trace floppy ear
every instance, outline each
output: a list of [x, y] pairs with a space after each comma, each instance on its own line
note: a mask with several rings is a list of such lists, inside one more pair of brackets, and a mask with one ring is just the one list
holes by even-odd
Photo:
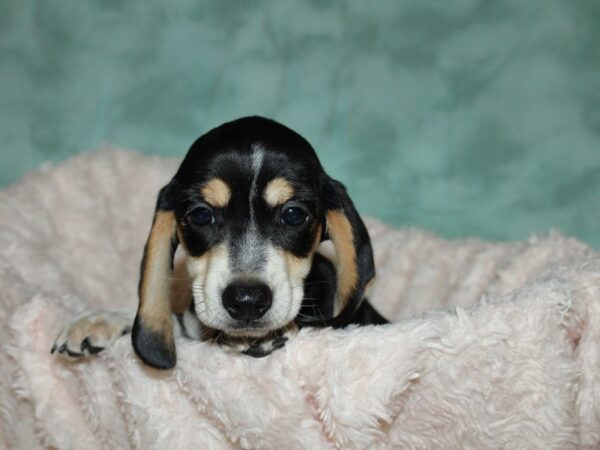
[[375, 275], [375, 269], [372, 249], [368, 232], [343, 184], [328, 177], [325, 196], [326, 206], [325, 216], [327, 227], [327, 234], [333, 243], [336, 251], [336, 274], [337, 278], [333, 320], [328, 323], [334, 326], [344, 325], [360, 306], [364, 298], [364, 292], [367, 284]]
[[141, 267], [141, 272], [139, 286], [139, 305], [132, 331], [132, 342], [136, 353], [147, 365], [160, 369], [168, 369], [174, 367], [176, 360], [176, 355], [169, 295], [169, 285], [170, 277], [173, 267], [173, 257], [178, 244], [176, 221], [173, 209], [172, 182], [160, 191], [150, 232], [145, 247]]

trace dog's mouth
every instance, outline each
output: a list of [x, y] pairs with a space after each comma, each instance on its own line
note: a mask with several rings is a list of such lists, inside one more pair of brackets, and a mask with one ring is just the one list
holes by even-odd
[[252, 321], [232, 321], [225, 326], [220, 331], [225, 335], [227, 335], [237, 339], [251, 339], [272, 338], [273, 335], [278, 333], [282, 330], [292, 326], [293, 320], [283, 325], [276, 325], [264, 320], [254, 320]]
[[224, 329], [223, 332], [231, 336], [236, 337], [245, 338], [243, 337], [254, 338], [259, 338], [263, 336], [268, 335], [272, 330], [265, 326], [265, 324], [261, 321], [235, 321]]

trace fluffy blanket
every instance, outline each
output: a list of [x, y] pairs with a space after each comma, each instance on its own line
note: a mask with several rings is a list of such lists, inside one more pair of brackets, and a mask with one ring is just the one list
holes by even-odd
[[556, 233], [516, 243], [487, 243], [472, 239], [448, 241], [419, 230], [393, 230], [374, 220], [369, 220], [379, 275], [368, 295], [383, 314], [398, 321], [391, 325], [340, 330], [304, 330], [283, 349], [263, 359], [228, 354], [212, 344], [178, 340], [178, 365], [173, 371], [161, 372], [146, 368], [136, 358], [126, 337], [100, 357], [79, 363], [67, 363], [48, 352], [60, 325], [77, 311], [90, 308], [135, 309], [139, 260], [157, 190], [175, 170], [174, 162], [125, 151], [105, 150], [78, 156], [60, 166], [35, 173], [0, 194], [0, 447], [32, 449], [43, 447], [67, 449], [124, 448], [261, 448], [265, 449], [454, 448], [600, 448], [600, 255], [585, 245]]

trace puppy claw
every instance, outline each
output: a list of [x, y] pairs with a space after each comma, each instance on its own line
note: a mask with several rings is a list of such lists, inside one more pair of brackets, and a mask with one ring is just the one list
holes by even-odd
[[[81, 346], [81, 351], [83, 352], [87, 350], [91, 355], [95, 355], [99, 353], [103, 350], [105, 349], [105, 347], [97, 346], [93, 345], [90, 341], [90, 337], [87, 337], [82, 341]], [[122, 333], [121, 336], [123, 335]]]
[[131, 331], [131, 326], [132, 318], [125, 314], [116, 312], [100, 311], [91, 311], [78, 316], [62, 328], [50, 350], [51, 354], [57, 353], [66, 358], [73, 358], [77, 359], [98, 354], [113, 343], [117, 339]]

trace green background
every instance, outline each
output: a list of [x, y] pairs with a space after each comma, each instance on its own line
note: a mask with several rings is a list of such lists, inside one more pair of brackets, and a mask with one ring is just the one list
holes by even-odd
[[347, 185], [361, 212], [373, 215], [398, 226], [425, 227], [449, 237], [476, 236], [488, 239], [520, 239], [553, 227], [600, 247], [600, 1], [541, 1], [503, 0], [335, 2], [266, 0], [245, 2], [182, 0], [170, 1], [0, 0], [0, 185], [16, 182], [23, 173], [49, 161], [58, 161], [80, 151], [108, 143], [155, 154], [182, 156], [197, 135], [220, 123], [250, 113], [272, 117], [299, 131], [313, 143], [329, 172]]

